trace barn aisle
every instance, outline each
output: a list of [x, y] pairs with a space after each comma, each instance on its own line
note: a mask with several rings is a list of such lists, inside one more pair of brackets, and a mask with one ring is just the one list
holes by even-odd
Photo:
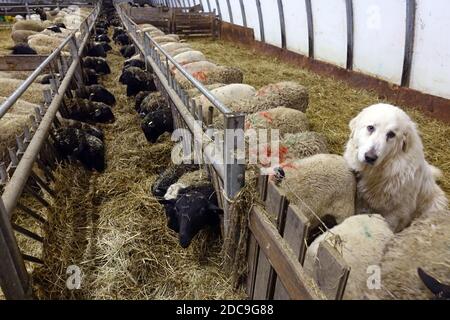
[[[102, 84], [116, 96], [117, 104], [113, 109], [116, 119], [115, 123], [103, 126], [105, 137], [107, 168], [104, 173], [89, 173], [77, 165], [62, 164], [57, 171], [58, 182], [55, 188], [59, 194], [48, 214], [50, 222], [47, 241], [44, 248], [44, 260], [48, 264], [36, 270], [33, 275], [34, 284], [39, 298], [46, 299], [235, 299], [244, 298], [244, 292], [233, 290], [229, 278], [221, 271], [221, 241], [206, 242], [205, 235], [199, 234], [199, 238], [186, 251], [180, 247], [175, 233], [168, 230], [164, 211], [149, 191], [154, 180], [169, 163], [172, 144], [169, 137], [160, 144], [149, 144], [140, 128], [140, 120], [134, 110], [134, 99], [125, 97], [125, 87], [118, 82], [124, 59], [119, 53], [119, 48], [114, 46], [107, 59], [113, 73], [103, 78]], [[77, 290], [69, 290], [66, 285], [67, 277], [66, 270], [69, 265], [79, 266], [82, 273], [81, 287]]]

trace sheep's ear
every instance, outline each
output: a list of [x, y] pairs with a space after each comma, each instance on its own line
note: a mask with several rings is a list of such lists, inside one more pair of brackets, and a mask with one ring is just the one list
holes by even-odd
[[220, 215], [221, 214], [223, 214], [223, 209], [222, 209], [216, 205], [212, 203], [209, 203], [208, 208], [209, 211], [212, 211]]
[[415, 127], [413, 126], [408, 126], [406, 130], [403, 132], [402, 139], [402, 151], [406, 153], [409, 151], [412, 146], [414, 142], [413, 140], [414, 138], [414, 133]]

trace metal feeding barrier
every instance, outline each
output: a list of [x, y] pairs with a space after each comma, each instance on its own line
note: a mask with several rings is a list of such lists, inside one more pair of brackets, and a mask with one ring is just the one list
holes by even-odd
[[[24, 261], [36, 263], [43, 263], [39, 258], [21, 253], [14, 234], [14, 230], [36, 241], [43, 242], [43, 238], [28, 230], [11, 222], [13, 211], [18, 208], [41, 224], [47, 224], [46, 220], [33, 210], [18, 202], [24, 190], [45, 206], [49, 206], [48, 202], [33, 188], [26, 184], [30, 181], [41, 188], [41, 190], [53, 197], [54, 193], [46, 180], [50, 181], [54, 180], [51, 169], [55, 154], [49, 141], [50, 129], [59, 125], [56, 116], [57, 112], [65, 108], [64, 97], [72, 97], [71, 91], [74, 79], [78, 88], [83, 87], [83, 78], [81, 66], [81, 56], [88, 41], [101, 8], [101, 0], [96, 5], [91, 13], [82, 23], [79, 30], [73, 31], [52, 54], [47, 57], [42, 63], [6, 100], [0, 107], [0, 119], [12, 107], [43, 70], [49, 69], [52, 76], [51, 89], [43, 91], [44, 99], [44, 105], [36, 109], [32, 121], [31, 128], [25, 127], [23, 134], [16, 137], [17, 147], [8, 148], [11, 161], [7, 167], [5, 163], [0, 163], [0, 182], [5, 188], [0, 200], [0, 284], [6, 299], [32, 299], [30, 280]], [[45, 173], [45, 178], [41, 178], [33, 169], [35, 163]], [[64, 57], [63, 50], [68, 46], [71, 55]], [[56, 75], [56, 69], [60, 76], [64, 75], [61, 81]], [[79, 37], [75, 37], [77, 32], [80, 32]]]
[[[116, 9], [125, 27], [136, 46], [144, 57], [147, 64], [151, 67], [155, 74], [155, 82], [159, 90], [166, 96], [172, 111], [175, 128], [186, 128], [191, 134], [192, 140], [184, 134], [181, 138], [183, 143], [193, 142], [196, 153], [206, 163], [218, 195], [219, 202], [224, 210], [223, 227], [223, 233], [227, 234], [229, 223], [229, 210], [233, 200], [245, 183], [245, 165], [243, 160], [238, 158], [238, 146], [243, 144], [245, 115], [238, 112], [233, 112], [212, 95], [197, 79], [190, 74], [179, 64], [146, 32], [141, 32], [137, 24], [126, 14], [121, 5], [115, 3]], [[212, 105], [215, 109], [223, 115], [225, 133], [223, 141], [215, 141], [206, 133], [207, 129], [212, 129], [212, 121], [213, 109], [209, 110], [207, 119], [203, 119], [202, 107], [196, 104], [195, 100], [190, 98], [170, 70], [171, 66], [187, 79]], [[215, 152], [217, 145], [222, 152]], [[190, 147], [185, 145], [185, 149]]]

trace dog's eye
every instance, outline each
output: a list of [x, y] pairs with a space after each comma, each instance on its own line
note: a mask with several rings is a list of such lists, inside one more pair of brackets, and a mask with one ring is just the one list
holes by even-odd
[[373, 133], [375, 131], [375, 127], [371, 125], [370, 124], [367, 128], [367, 129], [369, 133]]
[[397, 135], [392, 131], [389, 131], [386, 136], [388, 140], [393, 138]]

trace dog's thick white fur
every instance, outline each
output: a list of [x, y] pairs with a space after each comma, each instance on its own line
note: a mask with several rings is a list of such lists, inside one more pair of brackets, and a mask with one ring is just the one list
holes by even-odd
[[383, 215], [387, 220], [394, 232], [399, 232], [409, 225], [413, 219], [420, 215], [430, 214], [447, 208], [448, 204], [445, 194], [436, 183], [436, 179], [441, 175], [440, 170], [428, 164], [424, 157], [423, 146], [415, 124], [405, 112], [399, 108], [388, 104], [376, 104], [366, 108], [350, 122], [351, 135], [346, 147], [344, 157], [351, 169], [357, 173], [358, 181], [358, 196], [373, 210]]

